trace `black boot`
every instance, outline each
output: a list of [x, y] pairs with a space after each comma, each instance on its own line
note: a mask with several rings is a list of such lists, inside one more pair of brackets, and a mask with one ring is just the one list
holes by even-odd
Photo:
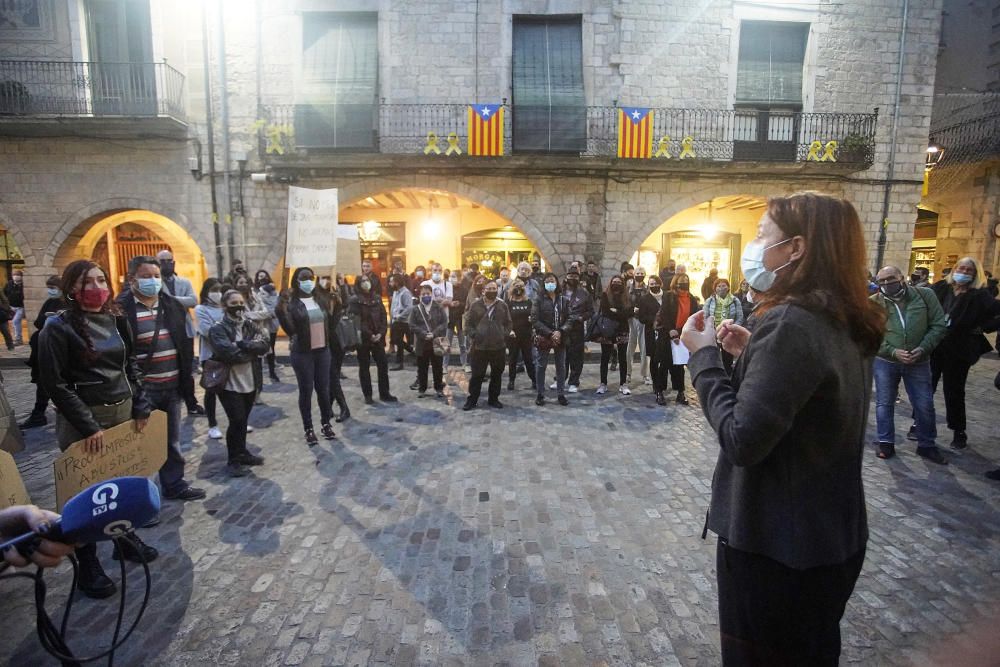
[[149, 563], [155, 560], [158, 556], [158, 552], [155, 548], [144, 543], [135, 533], [131, 533], [128, 537], [115, 541], [115, 546], [112, 557], [116, 560], [124, 559], [135, 563]]
[[36, 427], [44, 426], [48, 423], [43, 409], [42, 413], [38, 413], [33, 411], [26, 420], [19, 424], [20, 429], [24, 430]]
[[656, 398], [656, 404], [662, 406], [666, 406], [666, 400], [664, 396], [663, 392], [656, 392], [655, 396]]
[[82, 593], [88, 597], [96, 599], [104, 599], [116, 593], [116, 585], [106, 574], [98, 558], [96, 544], [91, 543], [77, 547], [75, 553], [79, 566], [77, 586]]
[[280, 382], [280, 378], [278, 376], [276, 372], [276, 359], [274, 353], [270, 353], [266, 356], [269, 373], [269, 377], [272, 382], [276, 383]]
[[688, 399], [687, 399], [683, 390], [679, 390], [677, 394], [676, 399], [676, 404], [688, 405], [689, 403]]

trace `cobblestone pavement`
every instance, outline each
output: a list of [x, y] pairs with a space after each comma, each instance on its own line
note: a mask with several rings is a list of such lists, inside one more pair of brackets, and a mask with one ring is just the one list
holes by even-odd
[[[117, 664], [208, 665], [411, 665], [716, 665], [720, 660], [714, 584], [714, 538], [700, 539], [717, 445], [697, 406], [658, 408], [645, 387], [626, 399], [614, 393], [596, 397], [597, 367], [587, 365], [583, 393], [571, 397], [571, 407], [535, 407], [526, 378], [515, 393], [504, 392], [505, 409], [458, 410], [465, 396], [465, 375], [451, 370], [448, 401], [414, 396], [411, 370], [391, 374], [400, 405], [363, 406], [352, 367], [346, 384], [354, 418], [338, 429], [338, 440], [309, 449], [301, 439], [293, 384], [270, 385], [252, 417], [250, 444], [268, 459], [255, 477], [227, 479], [223, 443], [207, 440], [205, 418], [185, 420], [189, 478], [209, 491], [207, 501], [184, 504], [165, 502], [160, 525], [141, 532], [162, 554], [154, 564], [153, 601], [133, 641], [118, 653]], [[843, 623], [845, 664], [930, 664], [976, 644], [975, 629], [996, 630], [996, 601], [1000, 595], [1000, 485], [983, 477], [983, 471], [1000, 465], [999, 393], [991, 385], [1000, 364], [994, 357], [977, 364], [969, 380], [970, 447], [941, 468], [924, 462], [905, 439], [907, 404], [898, 405], [898, 457], [883, 463], [870, 448], [864, 460], [871, 530], [867, 561]], [[37, 645], [28, 583], [3, 582], [5, 626], [0, 664], [55, 664]], [[17, 458], [32, 496], [42, 506], [52, 506], [53, 431], [49, 428], [30, 431], [27, 450]], [[77, 602], [71, 643], [82, 656], [108, 643], [118, 599]], [[5, 370], [7, 391], [20, 414], [26, 414], [34, 394], [25, 370]], [[70, 573], [66, 565], [47, 575], [52, 610], [65, 598]], [[131, 613], [140, 597], [140, 570], [130, 565]], [[102, 546], [107, 569], [117, 578], [117, 565]]]

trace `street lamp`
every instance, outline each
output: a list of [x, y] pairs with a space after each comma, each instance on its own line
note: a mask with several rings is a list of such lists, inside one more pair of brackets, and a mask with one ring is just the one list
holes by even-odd
[[926, 150], [925, 159], [925, 167], [922, 191], [922, 196], [927, 196], [929, 192], [929, 181], [930, 173], [940, 162], [943, 157], [945, 151], [944, 147], [939, 145], [932, 137]]

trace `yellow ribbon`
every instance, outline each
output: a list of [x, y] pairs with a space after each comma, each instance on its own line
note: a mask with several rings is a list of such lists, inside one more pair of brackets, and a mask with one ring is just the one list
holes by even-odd
[[268, 154], [284, 155], [286, 148], [291, 148], [291, 142], [294, 132], [293, 126], [286, 124], [279, 124], [273, 123], [269, 124], [264, 120], [257, 120], [252, 127], [252, 131], [256, 132], [263, 129], [266, 142], [265, 152]]
[[822, 142], [815, 140], [811, 142], [807, 156], [807, 161], [820, 161], [821, 159], [819, 153], [823, 146]]
[[450, 155], [454, 153], [460, 155], [463, 153], [459, 146], [458, 141], [458, 136], [456, 132], [451, 132], [447, 137], [448, 143], [448, 147], [445, 153], [446, 155]]
[[429, 154], [432, 152], [436, 154], [441, 154], [441, 149], [437, 146], [439, 139], [435, 132], [429, 132], [427, 136], [427, 142], [423, 151], [425, 155]]
[[825, 146], [824, 153], [820, 159], [822, 161], [837, 161], [835, 153], [837, 149], [838, 145], [838, 141], [828, 141]]
[[667, 159], [671, 159], [672, 157], [669, 151], [669, 145], [670, 139], [669, 135], [665, 135], [658, 141], [658, 147], [653, 157], [664, 157]]
[[694, 140], [692, 136], [685, 136], [681, 143], [682, 150], [679, 156], [679, 159], [692, 158], [696, 157], [693, 147]]

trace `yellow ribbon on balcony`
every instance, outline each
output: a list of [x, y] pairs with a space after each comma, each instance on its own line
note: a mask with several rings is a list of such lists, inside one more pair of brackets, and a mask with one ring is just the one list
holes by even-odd
[[452, 132], [447, 137], [448, 147], [444, 155], [451, 155], [454, 153], [460, 155], [463, 153], [459, 145], [459, 140], [456, 132]]
[[822, 142], [817, 140], [813, 140], [810, 145], [806, 160], [809, 161], [819, 161], [821, 160], [819, 152], [823, 147]]
[[825, 145], [824, 149], [824, 153], [820, 159], [822, 161], [831, 161], [835, 162], [837, 161], [835, 153], [837, 149], [838, 145], [838, 141], [828, 141]]
[[681, 143], [682, 150], [679, 156], [679, 159], [692, 158], [696, 158], [696, 155], [693, 149], [694, 140], [692, 136], [685, 136]]
[[[265, 152], [268, 154], [273, 154], [284, 155], [286, 148], [291, 148], [291, 141], [294, 131], [291, 125], [274, 123], [268, 124], [266, 120], [258, 119], [252, 126], [251, 131], [257, 132], [263, 129], [266, 142]], [[286, 141], [289, 143], [286, 147]]]
[[669, 143], [671, 139], [669, 135], [665, 135], [660, 138], [657, 149], [653, 156], [654, 158], [659, 157], [664, 157], [667, 159], [671, 159], [672, 157], [669, 151]]
[[433, 132], [429, 132], [427, 136], [427, 142], [423, 151], [425, 155], [429, 154], [432, 152], [436, 154], [441, 154], [441, 151], [437, 144], [438, 144], [439, 138], [437, 134]]

